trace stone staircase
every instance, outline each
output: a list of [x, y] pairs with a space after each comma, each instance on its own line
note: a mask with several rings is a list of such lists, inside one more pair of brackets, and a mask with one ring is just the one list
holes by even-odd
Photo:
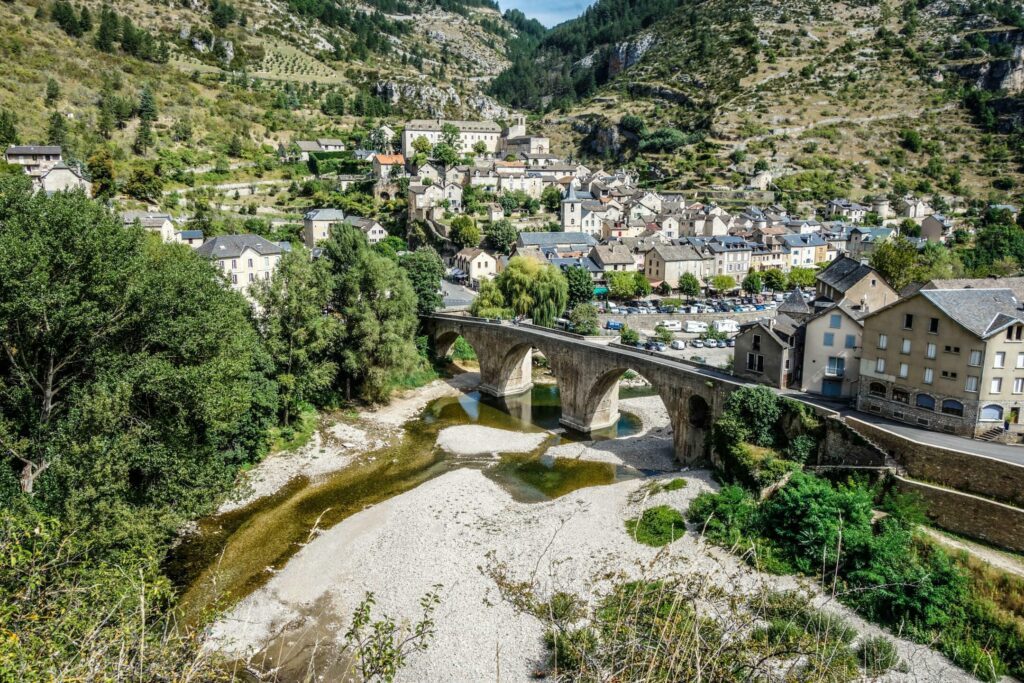
[[996, 426], [975, 437], [979, 440], [989, 442], [995, 442], [1004, 432], [1003, 426]]

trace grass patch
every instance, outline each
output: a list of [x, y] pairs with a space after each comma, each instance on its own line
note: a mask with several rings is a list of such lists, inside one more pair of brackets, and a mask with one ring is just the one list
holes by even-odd
[[661, 486], [659, 490], [666, 492], [681, 490], [687, 487], [688, 481], [683, 478], [676, 478]]
[[679, 511], [671, 507], [663, 505], [650, 508], [644, 511], [639, 518], [626, 521], [626, 528], [635, 541], [654, 547], [661, 547], [682, 537], [685, 533], [685, 520]]
[[406, 390], [419, 388], [431, 383], [440, 377], [439, 373], [433, 366], [428, 363], [424, 363], [415, 369], [403, 374], [396, 376], [391, 383], [391, 391], [400, 390]]
[[270, 442], [270, 452], [292, 451], [302, 447], [309, 442], [319, 423], [319, 413], [314, 407], [308, 406], [286, 426], [278, 426], [271, 428], [269, 432]]
[[895, 646], [890, 639], [881, 636], [865, 638], [857, 647], [857, 652], [859, 663], [869, 675], [878, 676], [900, 666], [900, 661]]

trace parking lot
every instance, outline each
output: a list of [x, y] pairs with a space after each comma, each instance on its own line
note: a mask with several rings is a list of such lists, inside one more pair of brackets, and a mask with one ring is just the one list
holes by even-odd
[[[672, 334], [674, 340], [683, 340], [686, 344], [686, 348], [679, 350], [673, 349], [669, 346], [662, 353], [668, 356], [684, 358], [701, 362], [717, 367], [726, 367], [733, 357], [734, 348], [730, 347], [720, 348], [699, 347], [693, 346], [693, 342], [699, 339], [703, 340], [703, 335], [694, 333], [676, 332]], [[636, 329], [641, 335], [643, 341], [655, 338], [654, 326], [641, 324]], [[734, 333], [728, 337], [735, 337]]]
[[613, 302], [598, 303], [599, 312], [614, 315], [663, 315], [733, 313], [747, 313], [772, 311], [779, 305], [782, 295], [765, 294], [754, 297], [738, 297], [718, 299], [696, 299], [677, 303], [679, 299], [660, 299], [653, 297], [647, 300], [638, 300], [619, 303]]

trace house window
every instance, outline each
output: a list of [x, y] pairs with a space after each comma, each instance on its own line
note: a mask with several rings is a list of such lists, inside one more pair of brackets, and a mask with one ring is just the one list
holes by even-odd
[[979, 378], [976, 376], [968, 376], [966, 379], [965, 390], [969, 392], [977, 392], [979, 387]]
[[935, 399], [929, 395], [925, 394], [917, 394], [915, 398], [915, 405], [920, 408], [931, 410], [935, 410]]
[[883, 350], [887, 349], [887, 334], [879, 334], [877, 348]]
[[237, 270], [237, 260], [233, 259], [231, 262], [231, 269], [233, 270]]
[[249, 273], [248, 276], [248, 280], [250, 283], [254, 281], [255, 279], [255, 274], [253, 273]]
[[1013, 394], [1020, 394], [1024, 393], [1024, 378], [1015, 378], [1013, 382]]
[[997, 394], [1001, 392], [1002, 386], [1002, 378], [992, 378], [990, 384], [990, 393]]
[[1012, 341], [1021, 341], [1024, 334], [1024, 326], [1020, 325], [1015, 325], [1007, 329], [1006, 339]]
[[982, 351], [978, 350], [972, 350], [970, 353], [968, 364], [972, 366], [981, 366], [982, 362]]
[[935, 343], [928, 343], [926, 347], [926, 358], [931, 359], [936, 358], [937, 347]]
[[963, 404], [957, 400], [951, 399], [947, 399], [942, 402], [941, 412], [945, 414], [957, 416], [963, 416]]
[[913, 321], [914, 317], [913, 314], [904, 314], [904, 320], [903, 329], [913, 329]]
[[1024, 353], [1017, 353], [1016, 368], [1020, 369], [1024, 369]]
[[249, 258], [251, 259], [246, 260], [248, 261], [248, 268], [252, 269], [253, 267], [253, 259]]
[[839, 329], [841, 326], [841, 314], [831, 314], [830, 316], [829, 327], [832, 329]]
[[264, 268], [269, 268], [270, 265], [270, 261], [269, 257], [264, 257]]
[[898, 402], [910, 405], [910, 397], [909, 393], [905, 390], [899, 389], [894, 389], [892, 395], [892, 400]]
[[828, 332], [824, 334], [824, 340], [823, 344], [827, 347], [832, 347], [834, 343], [834, 333]]
[[909, 374], [909, 365], [906, 363], [899, 363], [898, 376], [901, 378], [907, 378]]
[[763, 372], [764, 366], [764, 357], [759, 354], [747, 353], [747, 369], [754, 372]]
[[930, 318], [929, 323], [929, 327], [928, 331], [933, 334], [937, 334], [939, 329], [939, 318]]
[[845, 348], [850, 349], [856, 349], [856, 335], [850, 334], [845, 336]]
[[[944, 348], [944, 352], [949, 353], [956, 354], [960, 354], [960, 347], [947, 345]], [[979, 359], [978, 365], [980, 365], [980, 361]]]
[[1003, 420], [1003, 407], [995, 404], [991, 404], [983, 407], [981, 413], [980, 419], [983, 421], [993, 421], [997, 422]]
[[840, 357], [828, 357], [827, 364], [826, 375], [833, 377], [843, 377], [845, 372], [845, 359]]
[[911, 340], [907, 338], [903, 338], [901, 345], [901, 354], [909, 354], [911, 350]]
[[994, 353], [994, 368], [1003, 368], [1005, 365], [1005, 360], [1006, 356], [1005, 352], [1000, 352]]
[[231, 278], [233, 284], [238, 284], [238, 277], [236, 273], [232, 273]]
[[761, 335], [755, 333], [753, 336], [752, 348], [755, 350], [760, 350], [761, 346]]
[[931, 368], [925, 368], [923, 374], [923, 384], [932, 384], [934, 377], [934, 370]]
[[956, 379], [959, 373], [952, 371], [942, 370], [941, 375], [942, 377], [948, 379]]
[[886, 388], [884, 384], [877, 382], [871, 382], [869, 385], [869, 394], [873, 396], [885, 398], [886, 396]]
[[876, 358], [876, 373], [880, 374], [885, 372], [886, 363], [884, 358]]

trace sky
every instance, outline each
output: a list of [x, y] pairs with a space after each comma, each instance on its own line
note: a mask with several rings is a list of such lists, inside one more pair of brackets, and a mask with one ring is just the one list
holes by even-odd
[[594, 0], [499, 0], [499, 4], [502, 10], [511, 9], [519, 9], [528, 17], [537, 19], [540, 23], [549, 28], [557, 24], [580, 15]]

